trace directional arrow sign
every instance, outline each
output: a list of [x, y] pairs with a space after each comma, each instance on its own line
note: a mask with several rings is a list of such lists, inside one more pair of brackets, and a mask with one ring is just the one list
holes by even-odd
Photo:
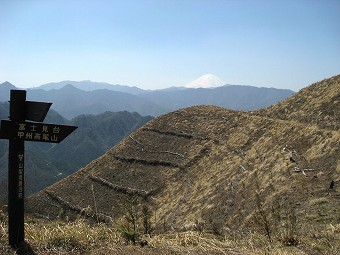
[[1, 125], [0, 138], [11, 139], [15, 138], [20, 140], [29, 141], [46, 142], [55, 143], [59, 143], [63, 140], [77, 128], [76, 126], [72, 126], [53, 124], [38, 123], [34, 122], [21, 121], [17, 121], [1, 120]]
[[9, 139], [8, 179], [8, 241], [11, 246], [16, 249], [24, 244], [24, 200], [25, 196], [24, 187], [24, 151], [25, 153], [24, 141], [30, 141], [59, 143], [78, 127], [72, 126], [41, 123], [44, 119], [52, 103], [40, 102], [26, 101], [26, 90], [11, 90], [10, 97], [10, 113], [9, 120], [1, 120], [0, 133], [0, 139]]
[[40, 102], [29, 101], [25, 101], [25, 119], [28, 120], [39, 122], [43, 122], [52, 103]]

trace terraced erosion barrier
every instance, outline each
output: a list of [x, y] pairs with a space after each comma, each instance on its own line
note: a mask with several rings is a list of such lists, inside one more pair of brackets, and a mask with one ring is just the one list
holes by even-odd
[[83, 208], [78, 206], [76, 206], [67, 201], [66, 201], [59, 196], [56, 195], [51, 192], [44, 190], [48, 197], [60, 204], [62, 208], [72, 211], [80, 215], [82, 215], [89, 218], [94, 218], [101, 222], [110, 223], [113, 221], [112, 217], [109, 216], [101, 213], [96, 213], [88, 207], [87, 208]]
[[156, 192], [156, 190], [147, 191], [139, 189], [135, 189], [114, 184], [102, 178], [94, 176], [89, 176], [90, 179], [114, 190], [117, 192], [118, 192], [129, 195], [137, 195], [146, 198]]

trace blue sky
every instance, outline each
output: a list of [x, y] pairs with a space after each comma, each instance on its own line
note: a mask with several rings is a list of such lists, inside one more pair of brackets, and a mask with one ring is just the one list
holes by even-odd
[[224, 82], [230, 84], [246, 84], [267, 87], [287, 88], [298, 90], [312, 83], [340, 73], [340, 0], [168, 0], [92, 0], [0, 0], [0, 82], [8, 81], [20, 87], [37, 86], [45, 83], [66, 80], [88, 80], [135, 86], [147, 89], [163, 88], [183, 85], [207, 73], [215, 74]]

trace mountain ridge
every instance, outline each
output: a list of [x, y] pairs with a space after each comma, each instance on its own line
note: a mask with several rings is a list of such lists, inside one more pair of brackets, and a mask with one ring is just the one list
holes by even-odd
[[141, 95], [146, 99], [156, 104], [160, 105], [160, 104], [173, 111], [178, 109], [195, 105], [213, 105], [235, 110], [245, 110], [245, 111], [258, 109], [269, 106], [280, 101], [293, 94], [294, 92], [288, 89], [262, 88], [245, 85], [227, 85], [215, 88], [190, 88], [182, 90], [178, 90], [165, 92], [161, 91], [148, 92]]
[[54, 109], [67, 118], [70, 119], [80, 114], [98, 114], [107, 111], [115, 111], [113, 112], [121, 111], [138, 112], [142, 115], [151, 115], [156, 116], [166, 111], [162, 106], [155, 105], [154, 103], [146, 101], [135, 95], [123, 92], [113, 91], [105, 89], [101, 89], [92, 91], [84, 91], [77, 88], [70, 84], [69, 84], [58, 90], [45, 91], [41, 89], [29, 90], [27, 97], [29, 100], [40, 101], [48, 101], [53, 102], [52, 107]]
[[[269, 106], [295, 93], [290, 90], [267, 88], [260, 88], [251, 86], [231, 85], [214, 88], [199, 88], [195, 89], [183, 88], [171, 88], [162, 90], [146, 91], [137, 95], [128, 93], [104, 89], [99, 89], [91, 91], [85, 91], [75, 87], [71, 84], [66, 84], [64, 87], [47, 91], [42, 89], [29, 89], [27, 95], [28, 100], [53, 102], [52, 108], [67, 118], [70, 119], [80, 114], [98, 114], [107, 111], [124, 111], [137, 112], [143, 115], [149, 115], [156, 116], [185, 107], [205, 104], [218, 106], [238, 110], [254, 110]], [[9, 101], [9, 89], [0, 96], [1, 101]]]
[[122, 85], [116, 84], [114, 85], [109, 83], [103, 82], [94, 82], [89, 80], [79, 81], [74, 81], [66, 80], [68, 81], [53, 82], [41, 85], [37, 87], [31, 88], [32, 89], [41, 89], [45, 90], [60, 89], [66, 85], [70, 84], [71, 85], [79, 89], [86, 91], [92, 91], [98, 89], [106, 89], [115, 91], [128, 93], [136, 95], [144, 91], [146, 91], [135, 86]]

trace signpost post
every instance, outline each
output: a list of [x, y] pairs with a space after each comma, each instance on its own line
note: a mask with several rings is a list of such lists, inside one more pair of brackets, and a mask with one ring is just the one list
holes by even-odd
[[[9, 245], [12, 247], [18, 247], [24, 243], [24, 200], [25, 196], [24, 189], [24, 141], [50, 142], [55, 143], [59, 143], [75, 130], [78, 127], [62, 125], [41, 123], [44, 119], [52, 103], [26, 101], [26, 90], [11, 90], [10, 97], [10, 113], [9, 120], [1, 120], [0, 139], [9, 139], [9, 145], [8, 180], [8, 233]], [[32, 122], [25, 120], [31, 120]]]
[[[24, 177], [24, 141], [20, 140], [15, 137], [9, 137], [9, 150], [8, 173], [8, 229], [9, 245], [17, 245], [24, 241]], [[12, 121], [23, 121], [25, 118], [25, 111], [26, 91], [16, 91], [14, 94], [11, 90], [10, 101], [10, 114], [9, 119]]]

